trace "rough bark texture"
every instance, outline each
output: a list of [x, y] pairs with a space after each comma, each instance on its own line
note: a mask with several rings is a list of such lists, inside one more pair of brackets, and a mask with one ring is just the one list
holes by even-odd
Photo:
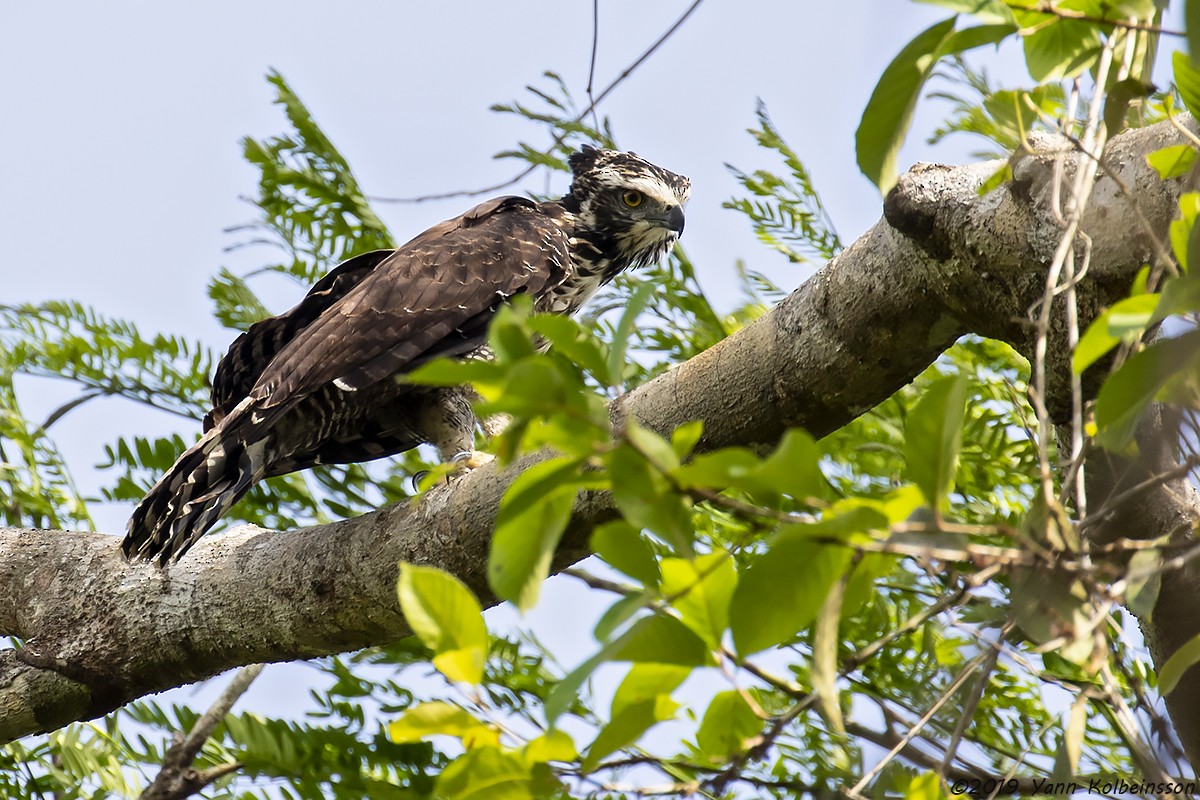
[[[0, 529], [0, 632], [25, 638], [19, 651], [0, 651], [0, 742], [101, 714], [146, 694], [208, 677], [237, 665], [310, 657], [382, 643], [408, 634], [394, 594], [397, 560], [436, 565], [457, 575], [490, 604], [485, 574], [487, 548], [498, 503], [509, 482], [531, 459], [501, 472], [489, 466], [432, 493], [416, 505], [400, 504], [357, 519], [280, 535], [247, 527], [204, 539], [181, 564], [165, 569], [124, 563], [110, 535]], [[662, 433], [693, 419], [705, 421], [702, 450], [729, 445], [770, 445], [791, 425], [820, 436], [835, 430], [905, 385], [963, 333], [1006, 340], [1031, 357], [1034, 338], [1026, 310], [1040, 298], [1060, 229], [1048, 212], [1047, 196], [1063, 144], [1047, 140], [1043, 151], [1015, 162], [1013, 182], [981, 197], [976, 189], [1000, 166], [997, 162], [961, 167], [919, 165], [901, 179], [886, 201], [883, 220], [763, 318], [741, 332], [613, 403], [614, 419], [632, 415]], [[1106, 161], [1130, 196], [1108, 174], [1100, 176], [1082, 229], [1093, 239], [1092, 263], [1079, 300], [1083, 323], [1126, 292], [1136, 270], [1151, 258], [1151, 241], [1130, 210], [1134, 199], [1155, 234], [1164, 235], [1178, 200], [1178, 181], [1162, 182], [1145, 164], [1144, 154], [1184, 139], [1166, 123], [1113, 139]], [[1189, 573], [1166, 580], [1155, 617], [1144, 625], [1160, 662], [1200, 627], [1200, 591]], [[1195, 517], [1198, 503], [1190, 487], [1167, 486], [1140, 497], [1146, 509], [1121, 516], [1098, 536], [1156, 537]], [[559, 568], [586, 555], [587, 534], [616, 513], [606, 495], [581, 498], [557, 559]], [[1196, 713], [1200, 676], [1192, 674], [1172, 698], [1171, 709], [1193, 759], [1200, 753]], [[1069, 406], [1069, 358], [1060, 330], [1051, 338], [1049, 405], [1060, 420]], [[1116, 485], [1130, 466], [1113, 461], [1092, 473], [1095, 496]], [[1159, 451], [1153, 470], [1174, 458], [1168, 447]], [[1067, 153], [1064, 168], [1070, 174], [1076, 156]]]

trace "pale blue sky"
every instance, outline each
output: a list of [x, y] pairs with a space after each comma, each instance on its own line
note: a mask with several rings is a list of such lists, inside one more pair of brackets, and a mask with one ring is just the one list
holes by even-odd
[[[0, 203], [0, 271], [4, 276], [3, 303], [72, 298], [156, 330], [191, 336], [223, 349], [233, 336], [212, 321], [205, 283], [221, 265], [241, 271], [266, 263], [275, 253], [254, 248], [225, 253], [239, 238], [222, 230], [253, 220], [253, 210], [237, 198], [255, 191], [255, 172], [241, 160], [239, 138], [282, 133], [285, 123], [262, 76], [273, 67], [286, 77], [374, 195], [407, 196], [483, 186], [512, 175], [516, 166], [490, 157], [520, 138], [540, 146], [546, 134], [488, 110], [489, 104], [519, 98], [544, 69], [558, 70], [582, 99], [591, 45], [590, 2], [423, 3], [377, 2], [31, 3], [0, 2], [0, 150], [6, 157]], [[880, 216], [879, 193], [854, 167], [854, 130], [874, 83], [887, 63], [913, 34], [946, 15], [942, 9], [896, 0], [845, 0], [835, 3], [708, 0], [667, 44], [623, 84], [600, 109], [612, 117], [621, 145], [693, 179], [685, 244], [697, 264], [703, 284], [728, 308], [735, 259], [742, 257], [790, 288], [809, 274], [758, 246], [744, 219], [720, 206], [737, 188], [724, 162], [747, 169], [775, 165], [743, 132], [754, 123], [755, 98], [765, 99], [779, 128], [806, 162], [845, 241], [851, 241]], [[99, 485], [90, 468], [117, 434], [198, 433], [198, 427], [115, 400], [97, 400], [70, 414], [53, 429], [85, 490]], [[684, 1], [603, 0], [596, 84], [604, 87], [688, 7]], [[583, 609], [583, 591], [556, 581], [533, 621], [571, 665], [591, 649], [590, 624], [552, 609]], [[379, 206], [383, 217], [402, 240], [476, 202], [458, 199], [439, 203]], [[924, 104], [901, 166], [920, 160], [964, 161], [975, 143], [965, 140], [933, 150], [922, 142], [943, 111]], [[34, 418], [72, 395], [65, 385], [18, 384]], [[120, 531], [129, 508], [98, 508], [97, 522], [104, 530]], [[285, 695], [258, 690], [250, 701], [269, 708]], [[281, 309], [300, 293], [275, 295]], [[525, 188], [545, 190], [542, 178]]]
[[[7, 158], [0, 204], [0, 257], [5, 278], [4, 303], [69, 297], [156, 330], [197, 337], [222, 350], [233, 336], [212, 321], [205, 283], [221, 265], [245, 272], [277, 255], [261, 247], [226, 253], [240, 238], [224, 229], [253, 219], [253, 209], [238, 199], [255, 191], [255, 173], [241, 158], [239, 139], [282, 132], [285, 123], [262, 76], [275, 67], [289, 80], [373, 195], [408, 196], [488, 185], [515, 173], [515, 165], [491, 157], [520, 137], [540, 146], [547, 136], [524, 122], [488, 111], [489, 104], [516, 98], [547, 69], [558, 71], [582, 98], [591, 46], [591, 3], [518, 1], [503, 3], [348, 3], [335, 6], [315, 2], [154, 4], [150, 3], [0, 3], [0, 150]], [[942, 9], [893, 0], [832, 3], [709, 1], [604, 103], [623, 146], [693, 178], [685, 244], [699, 267], [702, 282], [716, 297], [728, 296], [737, 257], [792, 287], [810, 273], [759, 247], [743, 218], [720, 206], [738, 188], [723, 163], [749, 169], [776, 164], [743, 131], [753, 123], [756, 97], [765, 99], [777, 124], [808, 164], [844, 239], [851, 241], [879, 216], [879, 195], [854, 166], [853, 133], [874, 82], [889, 60], [913, 33], [945, 15]], [[191, 432], [176, 419], [131, 408], [120, 400], [97, 400], [65, 417], [54, 430], [87, 490], [97, 485], [88, 470], [117, 431]], [[672, 23], [689, 3], [604, 0], [595, 84], [605, 86]], [[380, 205], [383, 217], [402, 240], [476, 202], [463, 198], [419, 205]], [[901, 161], [962, 159], [970, 141], [932, 153], [917, 134]], [[32, 409], [69, 399], [69, 386], [29, 386], [24, 395]], [[300, 289], [259, 283], [278, 310], [291, 304]], [[120, 530], [128, 508], [100, 508], [96, 520], [102, 530]], [[932, 110], [918, 119], [918, 135], [928, 131], [938, 115]], [[546, 190], [540, 175], [524, 187]], [[566, 188], [561, 174], [552, 190]]]

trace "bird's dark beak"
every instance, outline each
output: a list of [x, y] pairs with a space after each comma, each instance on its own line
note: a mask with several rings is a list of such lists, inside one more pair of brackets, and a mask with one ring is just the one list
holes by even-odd
[[682, 234], [685, 226], [685, 217], [681, 206], [673, 206], [664, 218], [663, 221], [664, 226], [678, 234]]

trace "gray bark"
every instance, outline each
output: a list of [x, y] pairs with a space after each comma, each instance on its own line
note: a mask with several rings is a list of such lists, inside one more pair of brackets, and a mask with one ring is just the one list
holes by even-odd
[[[482, 468], [412, 504], [398, 504], [352, 520], [280, 534], [243, 526], [223, 535], [206, 537], [182, 563], [163, 570], [122, 560], [114, 537], [102, 534], [0, 529], [0, 632], [25, 638], [22, 649], [0, 652], [0, 742], [96, 716], [144, 695], [215, 675], [237, 665], [313, 657], [383, 643], [409, 634], [394, 595], [398, 560], [435, 565], [460, 577], [489, 605], [495, 602], [485, 582], [486, 553], [498, 503], [511, 480], [537, 456], [506, 469]], [[661, 433], [696, 418], [705, 422], [701, 451], [729, 445], [770, 445], [791, 425], [820, 436], [837, 429], [900, 389], [964, 333], [1007, 340], [1030, 358], [1034, 339], [1025, 312], [1043, 293], [1046, 270], [1061, 230], [1046, 210], [1055, 155], [1042, 151], [1014, 163], [1014, 181], [982, 197], [976, 189], [1000, 166], [997, 162], [960, 167], [919, 165], [902, 178], [885, 203], [884, 219], [763, 318], [725, 341], [613, 403], [614, 419], [631, 415]], [[1083, 323], [1126, 292], [1136, 271], [1152, 257], [1151, 239], [1133, 217], [1134, 201], [1155, 234], [1163, 238], [1177, 204], [1180, 181], [1162, 182], [1145, 164], [1144, 154], [1184, 139], [1169, 123], [1117, 136], [1108, 147], [1107, 164], [1131, 194], [1126, 197], [1110, 174], [1100, 176], [1082, 228], [1094, 240], [1089, 279], [1079, 290]], [[1192, 577], [1181, 573], [1166, 582], [1155, 620], [1145, 623], [1160, 663], [1189, 636], [1200, 617], [1200, 594]], [[1155, 537], [1197, 515], [1195, 493], [1164, 488], [1144, 493], [1138, 501], [1153, 510], [1120, 519], [1119, 536]], [[560, 550], [557, 569], [584, 557], [591, 528], [616, 514], [607, 495], [581, 497]], [[1059, 330], [1052, 334], [1048, 403], [1060, 421], [1069, 405], [1069, 355]], [[1171, 707], [1181, 731], [1196, 731], [1195, 702]], [[1191, 673], [1180, 690], [1186, 698], [1200, 691], [1200, 676]], [[1200, 754], [1197, 736], [1189, 733], [1189, 754]], [[1103, 492], [1105, 475], [1095, 470], [1095, 492]]]

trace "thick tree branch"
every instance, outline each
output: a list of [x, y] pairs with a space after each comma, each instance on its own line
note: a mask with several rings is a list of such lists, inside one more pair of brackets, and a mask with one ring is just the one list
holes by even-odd
[[[20, 651], [0, 651], [0, 742], [107, 712], [139, 696], [215, 675], [234, 666], [317, 656], [390, 641], [409, 633], [394, 597], [398, 560], [436, 565], [462, 578], [487, 604], [494, 604], [485, 577], [488, 544], [499, 501], [511, 479], [536, 458], [532, 456], [502, 472], [489, 466], [428, 494], [419, 504], [398, 504], [360, 518], [280, 535], [246, 526], [204, 540], [179, 564], [166, 569], [124, 562], [111, 535], [0, 529], [0, 632], [26, 639]], [[613, 403], [614, 418], [632, 415], [660, 432], [697, 418], [705, 422], [702, 450], [729, 445], [771, 445], [788, 426], [800, 426], [819, 436], [835, 430], [900, 389], [961, 335], [970, 332], [1009, 341], [1028, 354], [1032, 340], [1026, 311], [1040, 296], [1059, 229], [1045, 209], [1055, 156], [1041, 152], [1018, 160], [1013, 183], [981, 197], [976, 190], [1000, 164], [956, 167], [919, 166], [902, 178], [885, 203], [885, 219], [755, 324]], [[1153, 232], [1162, 236], [1175, 211], [1179, 182], [1162, 182], [1145, 164], [1144, 154], [1184, 138], [1167, 123], [1124, 135], [1111, 142], [1107, 162], [1130, 197], [1107, 174], [1098, 181], [1083, 228], [1094, 241], [1091, 273], [1080, 299], [1083, 321], [1126, 292], [1133, 274], [1155, 252], [1147, 232], [1133, 221], [1133, 198]], [[556, 562], [559, 569], [585, 556], [589, 531], [616, 514], [608, 497], [592, 493], [579, 500]], [[1052, 341], [1051, 403], [1061, 413], [1069, 366], [1062, 341]]]

